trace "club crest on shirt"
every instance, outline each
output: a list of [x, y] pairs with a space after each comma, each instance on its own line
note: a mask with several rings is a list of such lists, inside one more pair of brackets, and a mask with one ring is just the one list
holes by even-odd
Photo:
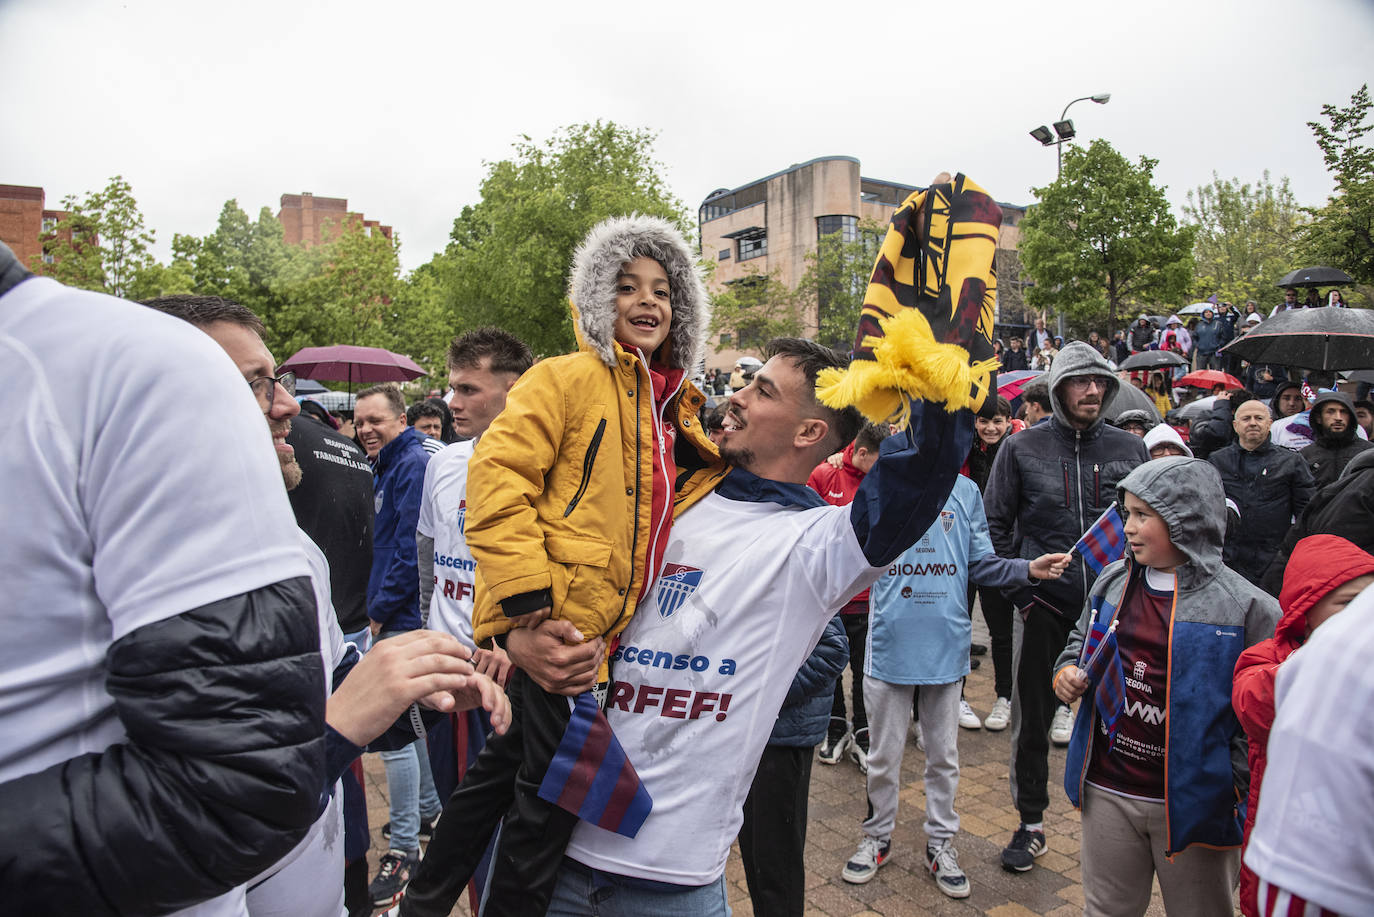
[[462, 535], [465, 533], [466, 502], [464, 498], [460, 503], [457, 514], [456, 522], [458, 534]]
[[384, 491], [379, 491], [375, 494], [374, 501], [374, 513], [380, 513], [384, 503]]
[[679, 564], [667, 563], [664, 567], [656, 586], [656, 597], [658, 612], [663, 619], [669, 617], [698, 589], [703, 573], [701, 569]]
[[947, 534], [951, 532], [955, 521], [955, 513], [947, 510], [940, 510], [940, 520], [943, 532]]

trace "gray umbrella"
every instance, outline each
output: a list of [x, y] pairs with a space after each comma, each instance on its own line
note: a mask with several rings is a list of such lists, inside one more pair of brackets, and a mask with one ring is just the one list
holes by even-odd
[[1116, 396], [1107, 407], [1106, 412], [1107, 419], [1113, 422], [1123, 413], [1128, 410], [1144, 410], [1149, 414], [1154, 424], [1158, 424], [1162, 419], [1152, 399], [1146, 394], [1127, 381], [1123, 380]]

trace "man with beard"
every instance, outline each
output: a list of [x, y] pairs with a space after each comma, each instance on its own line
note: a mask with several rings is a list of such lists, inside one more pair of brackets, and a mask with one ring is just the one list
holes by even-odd
[[1358, 437], [1353, 403], [1347, 394], [1339, 392], [1323, 392], [1314, 400], [1310, 415], [1310, 424], [1314, 437], [1313, 443], [1301, 450], [1299, 454], [1307, 462], [1318, 490], [1336, 480], [1350, 461], [1361, 452], [1371, 448], [1371, 443]]
[[[330, 598], [330, 574], [324, 555], [301, 529], [297, 536], [310, 564], [315, 594], [316, 617], [327, 684], [337, 688], [327, 694], [325, 743], [326, 757], [323, 810], [307, 835], [289, 854], [251, 882], [242, 890], [248, 914], [266, 912], [337, 917], [343, 905], [344, 850], [339, 843], [340, 804], [334, 783], [345, 767], [419, 700], [441, 710], [453, 710], [479, 700], [495, 710], [493, 720], [504, 729], [506, 704], [502, 693], [487, 677], [473, 673], [468, 651], [450, 635], [418, 632], [385, 644], [361, 659], [356, 650], [344, 641]], [[219, 297], [173, 296], [145, 301], [145, 305], [190, 323], [212, 338], [234, 362], [256, 397], [276, 449], [282, 482], [288, 492], [300, 485], [304, 473], [286, 440], [300, 408], [292, 396], [296, 381], [290, 372], [274, 376], [275, 361], [263, 342], [261, 322], [248, 308]], [[384, 747], [413, 742], [416, 737], [408, 717], [403, 719]], [[459, 705], [451, 692], [462, 692], [465, 702]]]
[[[1118, 482], [1150, 457], [1141, 439], [1105, 423], [1104, 414], [1122, 384], [1104, 358], [1084, 342], [1067, 345], [1050, 371], [1049, 390], [1053, 411], [1052, 419], [1008, 438], [998, 451], [984, 500], [995, 555], [1029, 559], [1069, 549], [1115, 499]], [[1026, 872], [1047, 848], [1041, 819], [1048, 804], [1048, 731], [1067, 744], [1072, 723], [1071, 711], [1057, 703], [1051, 681], [1053, 666], [1077, 620], [1094, 576], [1077, 554], [1061, 579], [1017, 590], [1010, 596], [1021, 613], [1013, 617], [1013, 644], [1016, 663], [1015, 695], [1012, 699], [1013, 752], [1011, 790], [1021, 821], [1000, 859], [1007, 871]]]
[[1210, 455], [1209, 460], [1220, 472], [1226, 496], [1236, 504], [1241, 524], [1229, 528], [1223, 552], [1224, 563], [1257, 585], [1292, 523], [1301, 515], [1314, 493], [1313, 481], [1304, 461], [1295, 452], [1275, 445], [1270, 438], [1270, 410], [1262, 401], [1252, 400], [1239, 405], [1235, 411], [1234, 425], [1239, 441]]

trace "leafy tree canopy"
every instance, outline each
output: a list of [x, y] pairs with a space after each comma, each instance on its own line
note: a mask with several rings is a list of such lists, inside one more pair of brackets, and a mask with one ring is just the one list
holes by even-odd
[[1300, 232], [1299, 249], [1303, 260], [1343, 269], [1362, 284], [1374, 284], [1374, 149], [1366, 139], [1374, 124], [1370, 122], [1371, 100], [1367, 83], [1352, 95], [1349, 106], [1323, 105], [1321, 114], [1325, 121], [1308, 122], [1336, 186], [1324, 207], [1308, 209], [1311, 220]]
[[1197, 228], [1194, 246], [1195, 274], [1191, 297], [1199, 301], [1213, 294], [1240, 307], [1247, 299], [1262, 304], [1276, 300], [1276, 280], [1295, 267], [1295, 251], [1302, 215], [1285, 178], [1275, 185], [1266, 171], [1260, 181], [1253, 184], [1214, 176], [1211, 183], [1188, 192], [1184, 213], [1187, 221]]
[[1053, 184], [1032, 190], [1040, 201], [1031, 207], [1021, 225], [1020, 255], [1026, 270], [1036, 285], [1027, 291], [1027, 301], [1033, 308], [1061, 312], [1074, 321], [1097, 325], [1098, 331], [1109, 335], [1120, 326], [1120, 318], [1130, 307], [1179, 302], [1187, 293], [1192, 282], [1194, 226], [1179, 226], [1169, 207], [1163, 188], [1153, 184], [1153, 170], [1158, 161], [1145, 157], [1133, 164], [1101, 138], [1086, 148], [1071, 146], [1064, 152], [1063, 173]]
[[130, 184], [117, 174], [102, 191], [89, 193], [81, 198], [70, 194], [62, 200], [62, 207], [66, 214], [43, 238], [45, 253], [53, 256], [53, 264], [44, 264], [40, 258], [32, 267], [35, 271], [54, 277], [65, 284], [127, 297], [133, 292], [140, 272], [151, 269], [155, 263], [150, 251], [154, 238], [153, 230], [146, 229]]
[[514, 145], [515, 157], [489, 164], [478, 204], [465, 207], [454, 223], [449, 248], [434, 260], [431, 279], [437, 284], [449, 335], [485, 324], [499, 325], [524, 340], [536, 354], [551, 355], [576, 348], [566, 296], [568, 270], [574, 249], [592, 226], [607, 217], [637, 212], [666, 218], [689, 233], [692, 225], [681, 202], [668, 191], [660, 164], [651, 156], [655, 133], [601, 121], [568, 126], [540, 144], [526, 136]]

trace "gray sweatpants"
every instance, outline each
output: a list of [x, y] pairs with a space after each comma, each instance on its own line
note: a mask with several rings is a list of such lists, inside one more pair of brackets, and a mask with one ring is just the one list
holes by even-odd
[[[862, 824], [864, 834], [877, 838], [889, 837], [895, 824], [899, 792], [900, 771], [911, 714], [914, 685], [892, 684], [864, 676], [864, 688], [870, 734], [867, 782], [869, 816]], [[961, 683], [919, 686], [918, 710], [923, 732], [926, 760], [924, 779], [926, 798], [925, 832], [929, 841], [943, 841], [954, 837], [959, 828], [959, 820], [954, 808], [959, 776], [957, 741]]]
[[1168, 917], [1207, 917], [1233, 914], [1233, 894], [1240, 863], [1240, 849], [1210, 849], [1194, 845], [1175, 855], [1171, 863], [1164, 854], [1167, 839], [1164, 804], [1124, 797], [1085, 784], [1082, 812], [1081, 871], [1086, 917], [1137, 917], [1144, 914], [1149, 904], [1153, 879], [1157, 874]]

